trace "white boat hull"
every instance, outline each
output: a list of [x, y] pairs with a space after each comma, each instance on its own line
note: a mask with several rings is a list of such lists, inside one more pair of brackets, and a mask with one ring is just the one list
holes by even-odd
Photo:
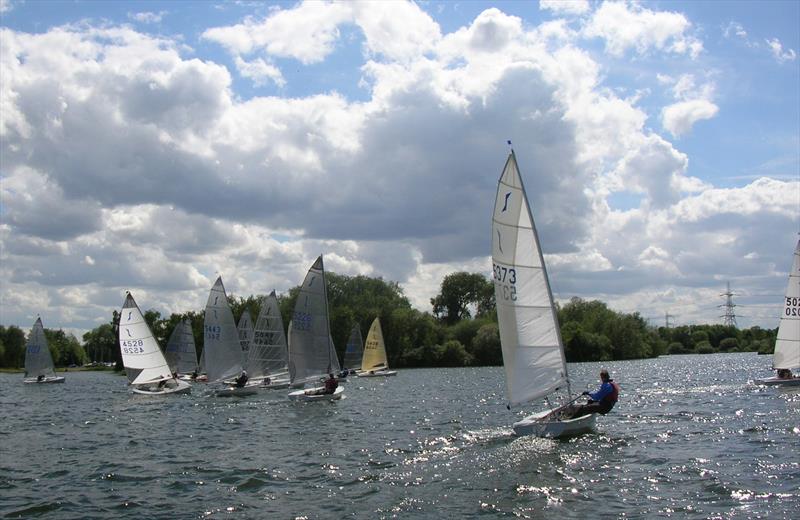
[[380, 371], [368, 372], [362, 372], [358, 374], [358, 377], [384, 377], [393, 376], [397, 375], [397, 371], [387, 370], [378, 370]]
[[520, 436], [531, 435], [548, 438], [559, 438], [572, 436], [590, 432], [594, 430], [596, 425], [596, 414], [591, 414], [568, 420], [545, 419], [553, 410], [547, 410], [527, 417], [520, 421], [513, 424], [513, 429], [516, 435]]
[[760, 379], [755, 381], [756, 384], [772, 386], [800, 386], [800, 377], [785, 378], [771, 377], [770, 378]]
[[255, 395], [258, 393], [258, 389], [256, 385], [248, 386], [240, 387], [230, 386], [220, 389], [215, 390], [214, 394], [219, 397], [242, 397], [251, 395]]
[[53, 376], [51, 377], [46, 377], [42, 380], [34, 379], [24, 379], [24, 384], [35, 384], [58, 383], [65, 383], [65, 377], [61, 376]]
[[344, 389], [340, 386], [336, 388], [333, 394], [321, 394], [315, 393], [324, 389], [324, 387], [318, 387], [309, 389], [293, 391], [288, 394], [289, 399], [297, 401], [307, 402], [328, 400], [330, 401], [342, 399]]
[[157, 388], [156, 385], [133, 385], [132, 390], [135, 394], [156, 396], [178, 394], [187, 394], [191, 392], [191, 385], [185, 381], [175, 380], [176, 386], [165, 386], [161, 388]]

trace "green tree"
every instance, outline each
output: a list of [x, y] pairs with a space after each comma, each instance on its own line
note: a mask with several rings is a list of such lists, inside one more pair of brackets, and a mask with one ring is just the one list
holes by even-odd
[[433, 307], [433, 315], [448, 325], [453, 325], [461, 320], [473, 317], [469, 307], [474, 307], [476, 316], [486, 316], [493, 312], [495, 307], [494, 300], [494, 287], [492, 282], [483, 275], [463, 272], [458, 272], [446, 276], [442, 282], [440, 292], [437, 296], [430, 300]]
[[477, 333], [472, 342], [472, 348], [471, 353], [473, 357], [473, 362], [479, 366], [494, 365], [503, 365], [502, 352], [498, 325], [495, 323], [486, 323], [479, 328]]
[[18, 327], [14, 325], [7, 327], [0, 325], [0, 338], [4, 347], [4, 352], [0, 360], [4, 368], [19, 368], [24, 366], [24, 362], [26, 342], [26, 337], [24, 332]]

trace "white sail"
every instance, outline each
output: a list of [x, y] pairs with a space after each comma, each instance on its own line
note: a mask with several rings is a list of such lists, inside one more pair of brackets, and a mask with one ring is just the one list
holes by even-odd
[[135, 385], [154, 383], [172, 378], [171, 372], [166, 360], [158, 344], [131, 294], [128, 293], [121, 310], [119, 328], [119, 344], [123, 363], [130, 384]]
[[198, 364], [192, 326], [190, 320], [186, 319], [176, 325], [171, 334], [165, 350], [165, 357], [172, 371], [182, 374], [189, 374], [198, 369]]
[[238, 376], [242, 370], [242, 360], [241, 349], [237, 327], [227, 299], [221, 277], [218, 277], [210, 292], [205, 311], [204, 322], [204, 348], [206, 369], [209, 383]]
[[318, 379], [334, 371], [335, 352], [331, 360], [332, 346], [329, 322], [325, 276], [322, 257], [320, 255], [309, 270], [298, 294], [289, 332], [289, 370], [291, 383], [297, 383]]
[[365, 342], [362, 362], [361, 367], [361, 372], [384, 370], [388, 368], [387, 358], [382, 330], [378, 317], [376, 317], [372, 323]]
[[786, 290], [783, 309], [779, 325], [773, 357], [773, 368], [778, 369], [795, 369], [800, 368], [800, 240], [793, 253], [793, 261]]
[[330, 367], [329, 374], [338, 374], [341, 370], [341, 366], [339, 362], [338, 355], [336, 351], [334, 342], [332, 336], [329, 336], [329, 353]]
[[508, 401], [513, 405], [524, 403], [551, 393], [567, 383], [566, 364], [552, 295], [538, 238], [515, 156], [512, 150], [499, 181], [493, 216], [492, 243], [493, 275], [495, 287], [496, 303], [506, 377]]
[[242, 356], [242, 365], [246, 366], [249, 355], [249, 351], [254, 332], [254, 328], [252, 319], [248, 310], [245, 309], [240, 317], [237, 327]]
[[362, 364], [363, 352], [363, 340], [359, 324], [354, 324], [351, 331], [346, 347], [343, 361], [342, 368], [348, 370], [360, 368]]
[[25, 377], [30, 378], [38, 378], [39, 376], [50, 377], [56, 377], [52, 356], [46, 338], [41, 318], [37, 318], [33, 326], [27, 342], [25, 354]]
[[246, 368], [250, 377], [254, 378], [284, 373], [288, 371], [287, 343], [278, 301], [275, 292], [273, 290], [269, 296], [262, 298], [260, 311], [255, 325], [253, 337], [250, 347]]

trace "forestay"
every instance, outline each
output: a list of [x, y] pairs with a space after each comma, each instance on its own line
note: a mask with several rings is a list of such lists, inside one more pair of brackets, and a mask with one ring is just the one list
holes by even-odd
[[182, 374], [189, 374], [198, 369], [198, 364], [194, 339], [191, 323], [187, 318], [177, 324], [169, 338], [165, 352], [166, 359], [172, 371]]
[[385, 345], [379, 318], [376, 317], [373, 321], [370, 328], [365, 342], [363, 358], [361, 368], [362, 372], [381, 370], [388, 368]]
[[119, 329], [119, 344], [123, 363], [130, 384], [135, 385], [153, 383], [172, 378], [171, 371], [161, 350], [132, 295], [128, 293], [121, 311]]
[[221, 277], [218, 277], [210, 292], [205, 311], [204, 322], [204, 348], [206, 369], [209, 383], [238, 376], [242, 370], [242, 357], [237, 327], [232, 312], [228, 303]]
[[259, 314], [255, 324], [253, 339], [251, 343], [246, 368], [251, 378], [267, 376], [288, 372], [287, 343], [278, 301], [274, 290], [267, 296], [262, 299]]
[[793, 261], [786, 290], [783, 310], [780, 321], [777, 336], [773, 357], [773, 368], [778, 369], [795, 369], [800, 368], [800, 240], [793, 253]]
[[541, 249], [515, 156], [512, 150], [499, 180], [493, 216], [492, 245], [493, 270], [498, 318], [507, 385], [507, 395], [510, 405], [520, 404], [545, 396], [567, 383], [566, 365], [551, 292], [548, 281]]
[[33, 326], [27, 342], [25, 354], [25, 376], [28, 378], [38, 378], [39, 376], [52, 377], [56, 377], [52, 356], [46, 338], [41, 318], [38, 317]]
[[289, 370], [291, 382], [296, 383], [313, 380], [333, 372], [335, 368], [334, 359], [331, 359], [332, 346], [328, 313], [326, 287], [322, 257], [320, 255], [309, 270], [299, 291], [289, 331]]

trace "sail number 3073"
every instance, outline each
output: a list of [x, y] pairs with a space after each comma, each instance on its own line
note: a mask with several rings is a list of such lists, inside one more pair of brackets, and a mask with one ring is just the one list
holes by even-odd
[[493, 274], [496, 286], [500, 288], [499, 294], [501, 294], [503, 299], [509, 301], [517, 301], [516, 278], [516, 272], [514, 268], [509, 268], [495, 264], [493, 264]]

